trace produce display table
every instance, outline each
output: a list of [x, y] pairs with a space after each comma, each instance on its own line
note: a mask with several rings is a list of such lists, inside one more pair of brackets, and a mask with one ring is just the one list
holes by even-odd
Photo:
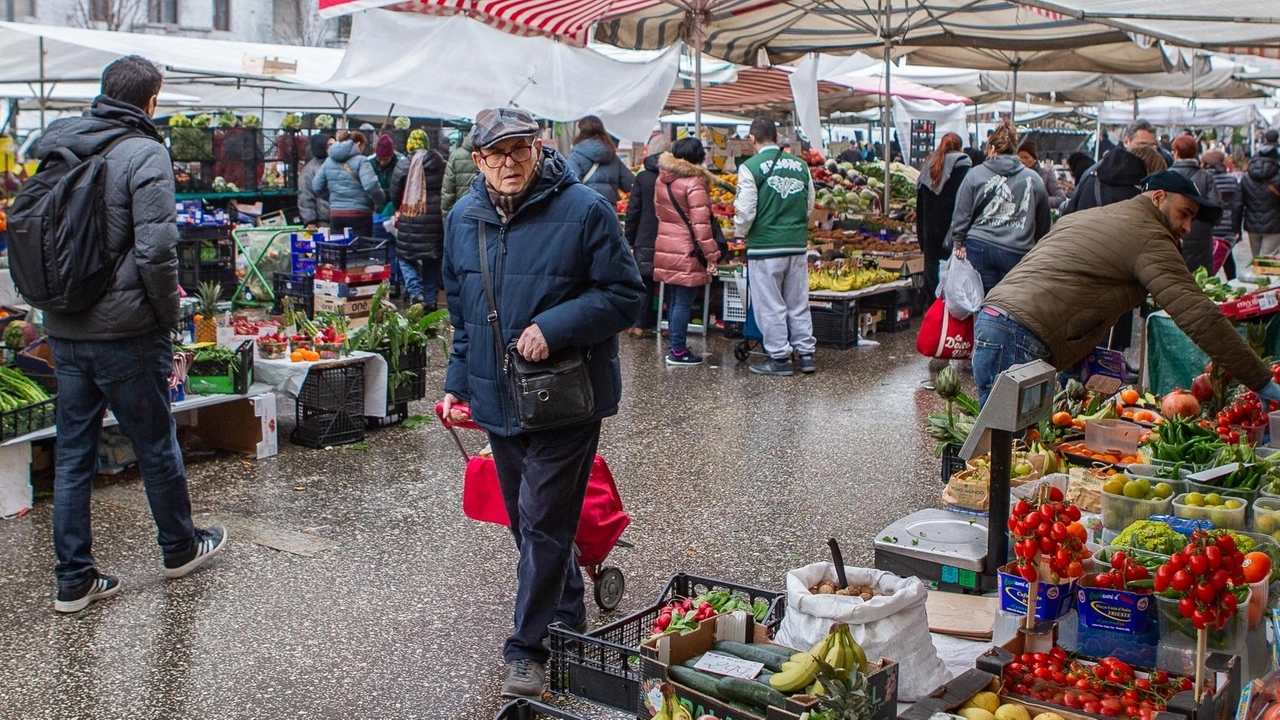
[[[1188, 389], [1195, 376], [1203, 372], [1209, 358], [1174, 322], [1166, 312], [1160, 311], [1150, 315], [1146, 321], [1144, 335], [1144, 383], [1152, 393], [1165, 394], [1177, 387]], [[1272, 316], [1266, 320], [1267, 330], [1265, 355], [1280, 357], [1280, 316]]]
[[[31, 508], [33, 499], [30, 481], [30, 466], [32, 459], [32, 443], [57, 437], [56, 427], [53, 426], [17, 437], [0, 444], [0, 517], [12, 516]], [[271, 396], [272, 388], [264, 383], [256, 382], [243, 394], [190, 395], [185, 399], [171, 405], [171, 413], [175, 415], [214, 406], [245, 400], [266, 394]], [[108, 413], [103, 422], [103, 428], [118, 425], [115, 415]]]
[[912, 280], [908, 278], [845, 292], [825, 290], [811, 291], [808, 296], [814, 327], [814, 333], [819, 343], [832, 344], [842, 350], [861, 344], [872, 344], [861, 338], [859, 323], [859, 301], [871, 297], [912, 287]]
[[287, 359], [271, 360], [256, 358], [254, 364], [255, 378], [268, 384], [276, 391], [296, 400], [312, 368], [338, 364], [358, 360], [364, 363], [364, 416], [382, 418], [387, 416], [387, 399], [388, 365], [384, 358], [374, 353], [356, 351], [349, 356], [337, 359], [312, 362], [293, 362]]

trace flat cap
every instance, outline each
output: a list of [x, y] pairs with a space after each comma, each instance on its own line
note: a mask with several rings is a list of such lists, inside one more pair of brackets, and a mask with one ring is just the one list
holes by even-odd
[[485, 148], [507, 139], [518, 137], [535, 137], [540, 129], [532, 115], [523, 109], [505, 107], [482, 110], [477, 116], [475, 124], [472, 129], [471, 137], [473, 146], [478, 149]]

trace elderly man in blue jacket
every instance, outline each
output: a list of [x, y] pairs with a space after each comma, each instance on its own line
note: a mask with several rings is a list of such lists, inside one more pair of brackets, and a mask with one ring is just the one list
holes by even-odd
[[[524, 110], [501, 108], [481, 111], [472, 132], [473, 158], [482, 173], [473, 181], [470, 193], [456, 204], [446, 219], [443, 277], [455, 337], [445, 385], [444, 414], [456, 422], [467, 418], [459, 406], [468, 405], [472, 419], [487, 430], [512, 532], [520, 555], [513, 630], [503, 649], [507, 675], [501, 693], [507, 697], [539, 697], [544, 690], [547, 628], [554, 621], [585, 631], [584, 583], [574, 556], [573, 545], [603, 418], [616, 414], [621, 386], [617, 336], [634, 323], [645, 289], [612, 205], [581, 183], [558, 151], [542, 146], [536, 121]], [[503, 359], [506, 345], [514, 341], [521, 357], [536, 363], [565, 348], [578, 347], [586, 360], [594, 397], [594, 412], [581, 423], [540, 431], [522, 431], [507, 384]], [[501, 330], [501, 346], [491, 326], [480, 262], [488, 264]], [[480, 258], [479, 235], [484, 228], [488, 256]]]

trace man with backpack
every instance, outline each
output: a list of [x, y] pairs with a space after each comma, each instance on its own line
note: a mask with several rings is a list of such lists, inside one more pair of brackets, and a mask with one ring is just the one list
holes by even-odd
[[144, 58], [129, 55], [110, 64], [103, 73], [100, 93], [86, 116], [54, 121], [35, 150], [42, 167], [14, 203], [10, 252], [15, 284], [32, 305], [42, 309], [58, 378], [57, 439], [53, 524], [58, 590], [55, 611], [76, 612], [119, 591], [119, 579], [99, 572], [91, 551], [90, 498], [104, 413], [109, 408], [134, 447], [163, 553], [163, 572], [166, 578], [184, 577], [223, 549], [227, 538], [224, 528], [201, 529], [193, 526], [187, 480], [169, 404], [174, 349], [169, 335], [180, 319], [177, 273], [177, 238], [173, 173], [169, 155], [151, 120], [163, 79], [160, 69]]

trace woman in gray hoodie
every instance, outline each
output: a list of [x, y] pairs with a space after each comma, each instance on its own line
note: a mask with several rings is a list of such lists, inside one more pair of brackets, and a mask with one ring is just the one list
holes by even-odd
[[1048, 197], [1042, 180], [1037, 172], [1026, 168], [1016, 154], [1018, 143], [1017, 129], [1005, 119], [988, 139], [986, 162], [968, 173], [958, 192], [951, 228], [955, 257], [969, 260], [982, 278], [985, 292], [990, 292], [1050, 228], [1051, 220]]

